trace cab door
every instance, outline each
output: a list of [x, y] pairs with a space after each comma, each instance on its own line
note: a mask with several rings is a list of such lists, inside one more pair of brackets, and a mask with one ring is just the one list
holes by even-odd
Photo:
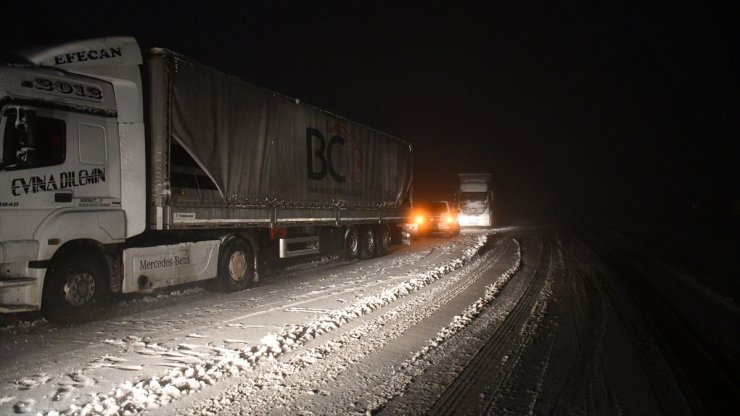
[[120, 167], [119, 146], [117, 138], [117, 127], [115, 119], [78, 113], [69, 115], [69, 122], [72, 128], [74, 137], [75, 169], [75, 179], [74, 198], [76, 206], [83, 208], [100, 208], [105, 210], [111, 208], [121, 209], [120, 202]]
[[5, 105], [0, 116], [0, 147], [0, 234], [3, 240], [31, 240], [39, 224], [53, 211], [74, 206], [74, 172], [76, 168], [74, 130], [68, 119], [68, 113], [63, 111], [12, 105]]
[[58, 110], [12, 105], [3, 107], [0, 117], [0, 131], [2, 135], [0, 153], [0, 234], [3, 240], [31, 240], [39, 225], [54, 211], [74, 209], [88, 211], [118, 211], [117, 213], [107, 212], [97, 215], [96, 223], [115, 223], [123, 221], [120, 203], [120, 170], [119, 149], [116, 123], [114, 118]]

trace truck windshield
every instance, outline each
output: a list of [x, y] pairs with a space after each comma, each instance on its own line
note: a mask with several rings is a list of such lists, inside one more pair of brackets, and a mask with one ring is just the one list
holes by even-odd
[[466, 192], [458, 195], [459, 207], [460, 211], [468, 215], [475, 214], [480, 214], [484, 212], [488, 206], [488, 202], [489, 194], [486, 192]]
[[62, 120], [53, 118], [36, 116], [33, 111], [16, 108], [9, 108], [3, 114], [0, 124], [0, 129], [3, 135], [0, 145], [0, 168], [6, 170], [17, 170], [56, 165], [64, 162], [66, 155], [66, 123]]

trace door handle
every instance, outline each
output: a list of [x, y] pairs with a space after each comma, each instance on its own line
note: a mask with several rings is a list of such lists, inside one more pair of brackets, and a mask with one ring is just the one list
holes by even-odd
[[72, 193], [70, 192], [60, 192], [54, 194], [54, 198], [55, 202], [60, 203], [67, 203], [72, 201]]

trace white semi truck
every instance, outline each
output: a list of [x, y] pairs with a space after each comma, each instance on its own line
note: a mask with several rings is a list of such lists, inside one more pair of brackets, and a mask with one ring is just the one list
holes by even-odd
[[491, 173], [459, 173], [460, 183], [459, 189], [455, 194], [458, 210], [458, 221], [461, 228], [490, 227], [493, 225], [493, 193], [490, 186]]
[[182, 283], [211, 279], [226, 291], [242, 290], [258, 278], [259, 269], [268, 262], [302, 255], [338, 253], [363, 259], [386, 253], [392, 243], [400, 243], [408, 214], [405, 207], [411, 184], [411, 148], [408, 143], [266, 89], [251, 84], [164, 49], [142, 51], [133, 37], [112, 37], [68, 43], [15, 53], [0, 68], [0, 313], [40, 310], [50, 320], [67, 324], [93, 319], [115, 293], [142, 292]]

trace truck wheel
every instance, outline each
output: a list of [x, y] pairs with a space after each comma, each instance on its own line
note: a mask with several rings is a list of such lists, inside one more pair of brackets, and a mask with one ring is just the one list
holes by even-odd
[[249, 243], [240, 238], [232, 238], [222, 249], [219, 261], [218, 277], [217, 277], [220, 288], [226, 292], [233, 292], [242, 290], [248, 287], [254, 276], [254, 253]]
[[359, 235], [357, 229], [354, 227], [350, 227], [345, 231], [344, 246], [344, 257], [348, 259], [356, 259], [359, 255], [359, 250], [360, 245], [359, 240]]
[[382, 224], [377, 227], [377, 234], [376, 232], [378, 242], [377, 251], [378, 255], [386, 255], [390, 251], [391, 241], [392, 236], [388, 225]]
[[88, 322], [98, 317], [110, 296], [109, 281], [110, 277], [105, 263], [98, 253], [88, 248], [74, 251], [67, 250], [57, 255], [50, 263], [47, 272], [42, 297], [42, 315], [50, 322], [65, 324]]
[[371, 258], [375, 256], [377, 251], [377, 243], [375, 231], [373, 226], [362, 226], [360, 233], [360, 250], [359, 257], [363, 259], [367, 259]]

